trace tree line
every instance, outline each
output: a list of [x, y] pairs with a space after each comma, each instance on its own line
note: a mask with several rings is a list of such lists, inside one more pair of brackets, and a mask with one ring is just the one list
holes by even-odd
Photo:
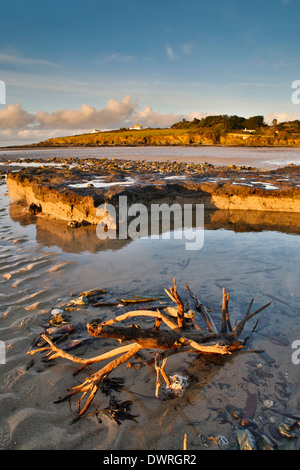
[[273, 120], [272, 125], [265, 124], [264, 116], [260, 115], [246, 118], [235, 115], [230, 116], [226, 115], [210, 115], [212, 116], [207, 116], [201, 119], [194, 118], [193, 122], [185, 119], [179, 122], [175, 123], [170, 127], [173, 129], [194, 129], [216, 131], [222, 133], [245, 130], [260, 131], [265, 129], [272, 128], [275, 130], [282, 131], [300, 132], [300, 122], [299, 120], [283, 122], [284, 123], [278, 123], [276, 119]]

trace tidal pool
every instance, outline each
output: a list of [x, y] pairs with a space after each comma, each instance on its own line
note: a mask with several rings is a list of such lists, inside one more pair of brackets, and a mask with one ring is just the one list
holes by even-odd
[[[206, 214], [203, 247], [195, 251], [186, 250], [185, 240], [178, 240], [170, 233], [170, 239], [145, 237], [134, 240], [99, 240], [93, 227], [70, 229], [64, 223], [32, 218], [19, 205], [9, 203], [4, 178], [1, 185], [0, 268], [1, 307], [0, 326], [0, 340], [6, 345], [6, 362], [0, 365], [1, 383], [0, 415], [1, 427], [1, 447], [7, 449], [76, 449], [181, 449], [183, 438], [187, 434], [189, 450], [224, 448], [237, 448], [236, 422], [229, 413], [230, 407], [244, 410], [249, 396], [255, 397], [256, 407], [252, 419], [269, 433], [269, 423], [279, 423], [284, 413], [300, 414], [299, 366], [292, 359], [292, 344], [300, 338], [300, 317], [299, 260], [300, 244], [298, 215], [253, 213], [223, 214], [221, 210]], [[75, 402], [54, 404], [55, 399], [87, 376], [72, 378], [73, 365], [63, 360], [56, 360], [54, 367], [46, 367], [37, 354], [29, 368], [27, 352], [42, 330], [42, 324], [48, 320], [50, 309], [64, 307], [80, 292], [94, 288], [107, 288], [107, 299], [131, 295], [164, 295], [164, 289], [172, 286], [174, 276], [180, 291], [184, 290], [186, 282], [210, 310], [215, 323], [219, 327], [223, 286], [230, 294], [229, 308], [232, 321], [242, 319], [252, 298], [256, 308], [274, 299], [272, 305], [259, 316], [256, 331], [251, 332], [256, 320], [249, 322], [244, 336], [251, 335], [251, 340], [245, 350], [218, 364], [192, 357], [177, 357], [170, 360], [166, 370], [170, 375], [176, 372], [189, 377], [190, 381], [183, 398], [167, 399], [163, 393], [155, 399], [155, 371], [149, 367], [138, 370], [122, 368], [114, 374], [125, 378], [125, 386], [117, 399], [132, 399], [135, 420], [126, 421], [120, 426], [105, 416], [100, 424], [93, 413], [69, 427]], [[84, 323], [96, 317], [106, 319], [125, 310], [98, 309], [90, 306], [69, 312], [72, 321]], [[299, 448], [299, 431], [296, 439], [277, 441], [280, 448]], [[108, 398], [99, 392], [94, 406], [106, 407]], [[99, 341], [99, 350], [112, 344]], [[227, 413], [227, 420], [221, 418], [222, 413]], [[264, 405], [273, 402], [272, 408]], [[220, 435], [227, 439], [216, 439]]]

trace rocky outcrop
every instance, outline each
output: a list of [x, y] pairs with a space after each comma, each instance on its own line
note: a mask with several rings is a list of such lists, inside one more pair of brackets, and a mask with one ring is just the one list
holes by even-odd
[[[196, 169], [190, 165], [176, 164], [176, 173], [170, 176], [170, 167], [164, 163], [130, 162], [129, 166], [121, 161], [115, 167], [111, 161], [104, 159], [93, 164], [92, 162], [66, 168], [29, 168], [16, 172], [12, 172], [7, 175], [7, 184], [11, 200], [21, 202], [37, 216], [50, 217], [78, 224], [96, 224], [102, 219], [96, 209], [107, 202], [118, 208], [119, 196], [127, 196], [128, 204], [139, 202], [148, 206], [158, 202], [204, 204], [205, 209], [240, 210], [300, 213], [300, 191], [297, 167], [278, 170], [262, 174], [257, 170], [249, 168], [215, 168], [211, 165], [203, 166]], [[101, 178], [100, 188], [91, 182]], [[126, 184], [130, 174], [131, 184]]]

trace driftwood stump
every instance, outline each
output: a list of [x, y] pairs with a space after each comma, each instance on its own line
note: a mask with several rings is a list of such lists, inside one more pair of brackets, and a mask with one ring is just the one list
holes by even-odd
[[[229, 295], [223, 288], [223, 302], [221, 318], [221, 330], [217, 330], [210, 316], [208, 308], [201, 304], [196, 295], [186, 286], [186, 290], [194, 301], [196, 311], [202, 315], [205, 321], [205, 330], [201, 329], [195, 324], [194, 320], [186, 317], [182, 300], [178, 293], [176, 283], [174, 279], [174, 287], [165, 293], [177, 304], [177, 318], [172, 318], [158, 311], [144, 310], [131, 311], [101, 323], [95, 322], [87, 324], [87, 330], [91, 336], [101, 338], [112, 338], [126, 344], [98, 356], [86, 359], [73, 356], [59, 348], [45, 335], [41, 337], [47, 342], [47, 346], [34, 350], [29, 351], [28, 354], [34, 354], [41, 351], [47, 351], [46, 358], [50, 360], [57, 358], [64, 358], [80, 365], [77, 373], [86, 367], [109, 359], [114, 358], [98, 371], [87, 377], [83, 383], [72, 388], [70, 392], [56, 402], [61, 402], [79, 393], [83, 394], [78, 401], [77, 418], [81, 417], [88, 409], [104, 379], [115, 369], [120, 365], [128, 361], [142, 349], [153, 350], [157, 354], [148, 361], [144, 361], [142, 365], [153, 363], [157, 371], [156, 388], [157, 397], [160, 385], [160, 376], [168, 387], [170, 383], [165, 370], [167, 358], [172, 355], [185, 352], [208, 356], [227, 355], [244, 347], [244, 342], [239, 339], [246, 323], [256, 315], [268, 307], [272, 301], [252, 313], [251, 308], [254, 300], [251, 301], [243, 319], [232, 328], [228, 309]], [[144, 316], [153, 318], [155, 322], [152, 328], [141, 328], [134, 323], [128, 327], [119, 326], [120, 322], [129, 319], [136, 319]], [[162, 323], [169, 329], [160, 328]], [[83, 399], [88, 395], [83, 407]]]

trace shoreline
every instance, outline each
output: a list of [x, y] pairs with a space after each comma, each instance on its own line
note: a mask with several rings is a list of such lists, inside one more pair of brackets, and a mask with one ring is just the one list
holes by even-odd
[[14, 146], [0, 147], [0, 151], [38, 150], [68, 149], [79, 149], [81, 150], [86, 148], [90, 149], [91, 148], [138, 148], [183, 148], [221, 148], [260, 149], [264, 149], [262, 148], [271, 149], [300, 149], [300, 145], [259, 145], [217, 144], [166, 144], [162, 145], [146, 144], [138, 144], [132, 145], [134, 144], [111, 144], [89, 145], [52, 145], [47, 146], [36, 144], [31, 144], [18, 146]]
[[300, 155], [297, 149], [293, 148], [248, 148], [226, 147], [210, 146], [188, 147], [178, 146], [166, 147], [137, 146], [135, 147], [113, 147], [57, 148], [25, 149], [4, 150], [0, 151], [0, 172], [5, 164], [10, 165], [14, 164], [18, 162], [20, 166], [26, 166], [30, 162], [35, 165], [40, 164], [52, 158], [52, 162], [70, 159], [74, 162], [82, 162], [87, 158], [94, 159], [94, 161], [105, 158], [110, 160], [121, 161], [124, 159], [131, 161], [164, 162], [178, 162], [198, 164], [204, 164], [208, 163], [218, 166], [228, 166], [232, 165], [241, 166], [249, 166], [264, 170], [270, 170], [294, 164], [300, 166]]

